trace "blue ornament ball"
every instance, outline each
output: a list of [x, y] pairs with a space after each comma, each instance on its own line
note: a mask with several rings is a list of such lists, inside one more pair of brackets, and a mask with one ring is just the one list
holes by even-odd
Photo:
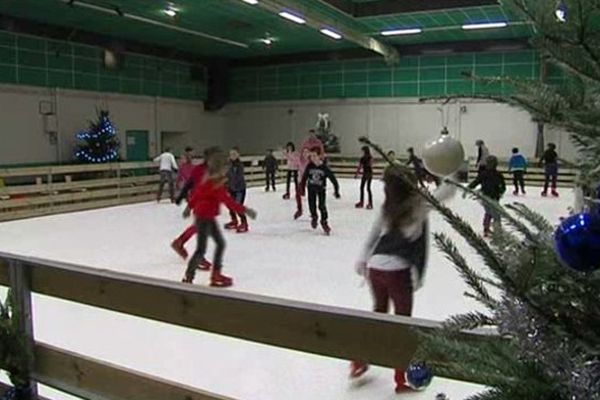
[[433, 378], [433, 373], [431, 369], [423, 362], [412, 362], [406, 371], [405, 376], [406, 384], [411, 388], [415, 390], [422, 390], [429, 386]]
[[600, 268], [600, 214], [582, 213], [573, 215], [562, 221], [555, 233], [554, 237], [556, 250], [563, 264], [572, 269], [581, 272], [591, 272]]

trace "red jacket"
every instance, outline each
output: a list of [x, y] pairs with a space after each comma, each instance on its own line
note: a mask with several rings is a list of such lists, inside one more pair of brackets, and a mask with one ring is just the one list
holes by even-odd
[[204, 181], [196, 181], [194, 187], [189, 204], [190, 208], [194, 211], [194, 215], [200, 219], [212, 219], [218, 216], [221, 203], [223, 203], [231, 210], [239, 214], [245, 213], [245, 207], [236, 202], [229, 194], [224, 184], [216, 184], [211, 178]]

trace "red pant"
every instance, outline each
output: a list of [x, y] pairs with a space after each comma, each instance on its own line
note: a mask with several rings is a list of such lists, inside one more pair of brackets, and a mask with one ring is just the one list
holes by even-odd
[[413, 291], [411, 274], [410, 269], [395, 271], [386, 271], [373, 269], [369, 269], [369, 277], [374, 303], [374, 312], [387, 313], [389, 309], [390, 300], [394, 305], [394, 314], [408, 316], [412, 316], [413, 298]]

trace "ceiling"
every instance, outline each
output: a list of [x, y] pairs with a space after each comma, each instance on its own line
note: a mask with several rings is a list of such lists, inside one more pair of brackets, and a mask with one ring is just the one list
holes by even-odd
[[[76, 0], [74, 5], [65, 4], [70, 0], [1, 0], [0, 15], [69, 28], [72, 36], [80, 31], [91, 32], [105, 36], [171, 49], [202, 57], [218, 57], [240, 59], [314, 52], [333, 52], [360, 47], [356, 41], [331, 39], [321, 34], [314, 27], [299, 25], [281, 18], [274, 12], [259, 5], [249, 5], [240, 0], [172, 0], [179, 11], [175, 19], [163, 14], [168, 2], [161, 0]], [[397, 46], [411, 45], [504, 39], [522, 39], [531, 36], [531, 29], [513, 12], [491, 0], [261, 0], [284, 6], [305, 16], [333, 27], [351, 31], [360, 37], [375, 38], [384, 45]], [[460, 28], [464, 23], [507, 21], [510, 26], [501, 29], [466, 31]], [[420, 27], [424, 32], [418, 35], [387, 37], [380, 36], [380, 30]], [[270, 47], [259, 40], [268, 36], [274, 40]]]

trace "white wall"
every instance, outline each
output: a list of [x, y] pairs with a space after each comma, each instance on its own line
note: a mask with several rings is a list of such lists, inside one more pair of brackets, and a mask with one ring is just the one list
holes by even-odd
[[[477, 139], [484, 139], [492, 153], [502, 158], [509, 158], [512, 147], [518, 146], [529, 158], [534, 156], [537, 127], [526, 112], [498, 103], [465, 100], [444, 106], [440, 104], [420, 104], [416, 100], [400, 99], [363, 100], [309, 101], [287, 102], [243, 103], [228, 105], [222, 114], [226, 117], [226, 128], [225, 145], [239, 145], [244, 153], [262, 153], [266, 148], [283, 146], [287, 141], [299, 142], [316, 123], [317, 113], [326, 111], [330, 114], [335, 134], [340, 137], [343, 154], [358, 154], [360, 146], [356, 138], [367, 135], [385, 148], [394, 149], [402, 155], [407, 147], [414, 147], [420, 152], [426, 142], [436, 137], [444, 125], [448, 126], [451, 134], [462, 141], [469, 155], [476, 155], [474, 143]], [[557, 142], [562, 158], [574, 159], [575, 152], [566, 134], [562, 134], [556, 130], [549, 129], [545, 140]]]
[[[199, 150], [209, 145], [224, 145], [224, 120], [221, 115], [204, 112], [202, 102], [79, 91], [71, 91], [8, 85], [0, 85], [0, 164], [69, 162], [73, 159], [73, 151], [76, 144], [75, 133], [87, 127], [88, 121], [96, 119], [96, 108], [105, 108], [109, 110], [113, 121], [117, 127], [122, 144], [122, 157], [126, 158], [125, 134], [127, 130], [147, 130], [150, 136], [149, 154], [155, 154], [161, 149], [160, 136], [161, 131], [182, 132], [181, 140]], [[58, 145], [51, 144], [45, 131], [43, 117], [38, 113], [40, 101], [53, 102], [58, 122]]]

